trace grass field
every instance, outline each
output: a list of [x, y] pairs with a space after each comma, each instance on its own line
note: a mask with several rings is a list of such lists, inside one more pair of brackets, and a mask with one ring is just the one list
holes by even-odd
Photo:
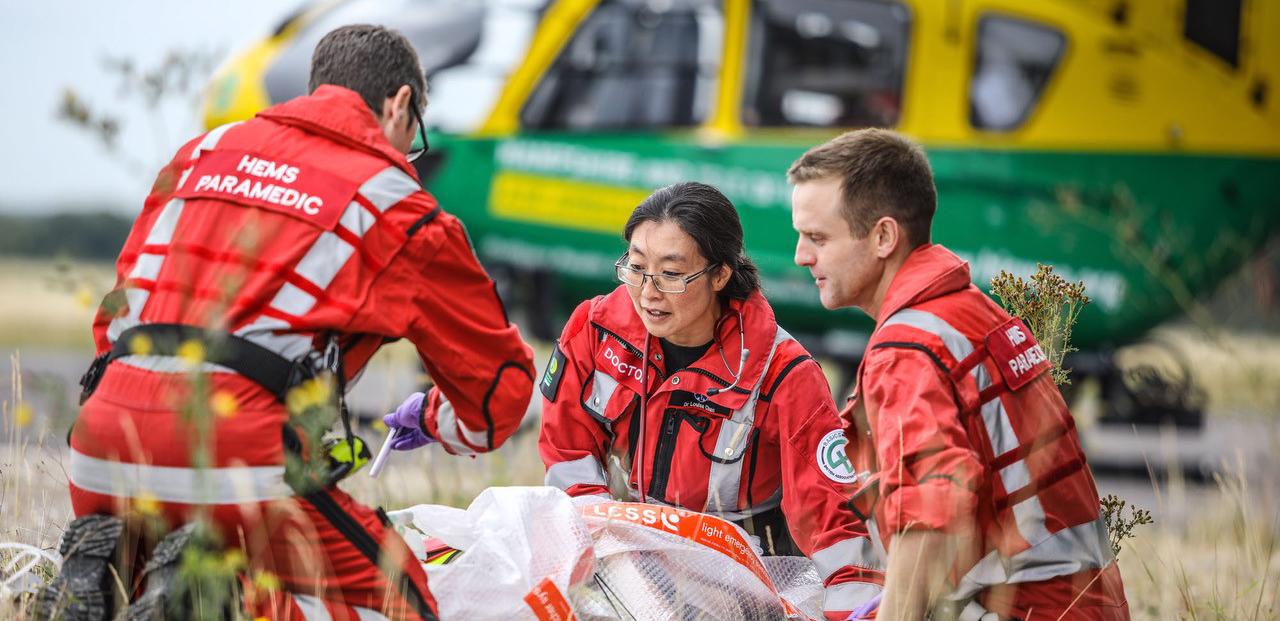
[[[1249, 464], [1230, 464], [1186, 519], [1139, 527], [1135, 537], [1124, 544], [1120, 560], [1134, 619], [1280, 620], [1280, 517], [1266, 507], [1280, 506], [1275, 496], [1278, 485], [1263, 485], [1241, 474]], [[37, 422], [52, 413], [36, 411], [23, 399], [21, 383], [14, 372], [0, 410], [0, 542], [17, 541], [53, 549], [71, 515], [66, 491], [65, 442], [57, 431], [42, 431]], [[0, 261], [0, 351], [87, 347], [92, 304], [111, 283], [110, 271], [100, 266], [76, 266], [61, 270], [46, 263]], [[342, 485], [366, 503], [396, 508], [418, 503], [440, 503], [463, 507], [483, 488], [499, 485], [537, 485], [544, 474], [536, 449], [536, 433], [524, 432], [494, 454], [472, 459], [451, 457], [437, 447], [395, 456], [387, 472], [377, 481], [360, 474]], [[1275, 413], [1280, 409], [1280, 337], [1270, 334], [1229, 334], [1212, 340], [1196, 329], [1172, 328], [1159, 332], [1193, 362], [1197, 377], [1206, 388], [1212, 411], [1264, 418], [1269, 422], [1259, 428], [1271, 434], [1271, 446], [1280, 449]], [[1186, 485], [1177, 478], [1156, 489], [1159, 503], [1185, 503]], [[0, 619], [21, 615], [12, 602], [0, 601]]]

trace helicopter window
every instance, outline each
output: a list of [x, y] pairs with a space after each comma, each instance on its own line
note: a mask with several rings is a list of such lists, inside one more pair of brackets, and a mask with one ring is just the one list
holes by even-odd
[[976, 128], [1000, 131], [1009, 131], [1020, 127], [1030, 116], [1063, 54], [1066, 42], [1063, 33], [1040, 24], [1001, 16], [985, 16], [979, 21], [975, 68], [969, 91], [970, 103], [970, 122]]
[[463, 131], [476, 127], [495, 102], [507, 76], [520, 61], [546, 0], [501, 0], [434, 2], [415, 0], [387, 3], [380, 0], [347, 0], [328, 9], [305, 26], [272, 63], [263, 79], [272, 102], [284, 101], [306, 93], [311, 56], [318, 41], [331, 30], [344, 25], [361, 23], [386, 24], [397, 29], [413, 43], [428, 81], [430, 105], [423, 121], [449, 131]]
[[752, 45], [748, 60], [749, 73], [743, 120], [749, 126], [893, 126], [898, 122], [907, 49], [910, 13], [899, 3], [867, 0], [774, 0], [761, 3], [752, 27]]
[[587, 17], [534, 91], [520, 114], [525, 128], [581, 130], [608, 129], [642, 129], [697, 125], [708, 113], [721, 50], [723, 19], [712, 2], [607, 0]]
[[1225, 61], [1233, 67], [1238, 66], [1241, 19], [1241, 0], [1187, 0], [1184, 18], [1184, 36]]

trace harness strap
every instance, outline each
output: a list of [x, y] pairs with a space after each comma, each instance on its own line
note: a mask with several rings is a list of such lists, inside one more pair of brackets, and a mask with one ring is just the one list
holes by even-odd
[[149, 341], [148, 355], [178, 356], [180, 347], [193, 341], [203, 347], [203, 362], [224, 366], [257, 383], [283, 403], [289, 390], [301, 383], [316, 376], [318, 371], [309, 356], [291, 361], [264, 347], [231, 333], [186, 325], [157, 323], [134, 326], [122, 332], [108, 352], [96, 357], [81, 381], [83, 389], [81, 400], [82, 405], [96, 388], [107, 366], [114, 360], [139, 353], [134, 350], [135, 339], [142, 337]]
[[[960, 397], [959, 384], [977, 365], [990, 356], [990, 352], [985, 343], [979, 345], [953, 369], [948, 368], [938, 355], [923, 344], [912, 342], [894, 342], [876, 343], [872, 348], [910, 349], [926, 353], [934, 364], [951, 379], [953, 394], [957, 403], [962, 406], [961, 417], [979, 416], [982, 406], [1008, 392], [1010, 388], [998, 372], [992, 379], [992, 384], [980, 392], [977, 402], [970, 408], [963, 407], [963, 401]], [[1042, 488], [1070, 476], [1084, 467], [1085, 461], [1078, 455], [1067, 462], [1039, 476], [1019, 489], [1010, 490], [994, 499], [997, 511], [1003, 510], [1035, 494]], [[1074, 418], [1066, 417], [1066, 423], [1038, 436], [1029, 442], [1021, 443], [1015, 448], [999, 455], [994, 455], [988, 466], [997, 472], [1063, 437], [1075, 428]], [[864, 513], [855, 506], [856, 500], [849, 505], [860, 519]], [[874, 490], [870, 497], [872, 507], [879, 490]]]

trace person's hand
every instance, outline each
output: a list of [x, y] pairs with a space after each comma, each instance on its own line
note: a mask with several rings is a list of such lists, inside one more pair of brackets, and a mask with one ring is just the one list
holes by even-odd
[[858, 621], [866, 619], [875, 619], [874, 614], [878, 608], [881, 600], [882, 594], [878, 594], [873, 597], [854, 609], [846, 619], [846, 621]]
[[396, 436], [391, 442], [391, 449], [403, 451], [415, 449], [437, 441], [427, 434], [423, 426], [423, 421], [425, 394], [420, 391], [409, 396], [395, 411], [383, 417], [383, 422], [391, 429], [396, 431]]

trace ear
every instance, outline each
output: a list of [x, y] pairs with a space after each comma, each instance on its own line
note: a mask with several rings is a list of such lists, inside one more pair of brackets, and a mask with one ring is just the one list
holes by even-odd
[[887, 259], [892, 256], [905, 241], [903, 237], [903, 231], [899, 224], [894, 218], [886, 216], [881, 218], [873, 225], [870, 236], [874, 246], [876, 257], [880, 259]]
[[412, 117], [409, 111], [409, 107], [412, 103], [412, 89], [407, 85], [402, 85], [395, 94], [384, 99], [380, 121], [385, 126], [389, 120], [394, 123], [407, 125]]
[[733, 273], [733, 269], [725, 265], [721, 265], [714, 270], [712, 281], [713, 290], [718, 293], [724, 289]]

